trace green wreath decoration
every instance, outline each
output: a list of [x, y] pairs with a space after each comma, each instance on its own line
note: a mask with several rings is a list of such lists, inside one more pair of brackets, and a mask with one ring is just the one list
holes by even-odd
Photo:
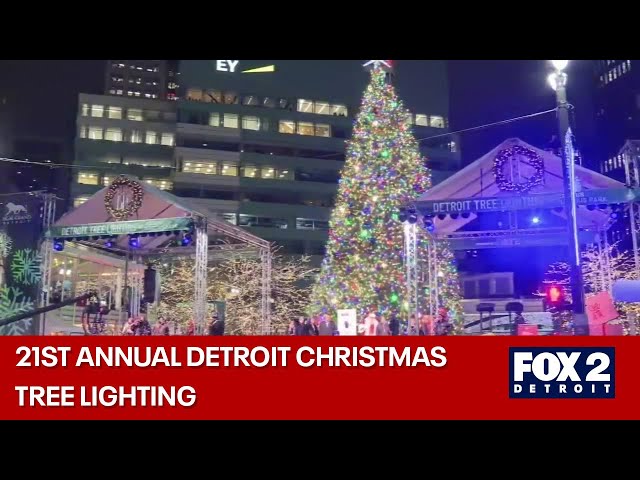
[[[141, 207], [144, 194], [143, 186], [139, 182], [130, 179], [124, 176], [119, 176], [109, 186], [104, 198], [105, 209], [110, 216], [117, 220], [124, 220], [136, 214]], [[131, 201], [121, 209], [114, 207], [112, 202], [120, 187], [127, 187], [131, 189], [133, 197]]]
[[[501, 150], [497, 155], [494, 161], [493, 171], [497, 186], [502, 191], [508, 192], [527, 193], [534, 188], [542, 184], [544, 179], [544, 160], [538, 153], [529, 148], [518, 145]], [[515, 155], [521, 155], [528, 159], [531, 166], [535, 168], [535, 173], [524, 183], [515, 183], [507, 181], [504, 171], [504, 167], [506, 162]]]

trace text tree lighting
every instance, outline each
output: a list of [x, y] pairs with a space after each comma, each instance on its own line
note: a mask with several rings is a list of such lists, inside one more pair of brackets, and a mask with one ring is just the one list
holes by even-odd
[[[374, 311], [383, 315], [403, 315], [406, 296], [405, 270], [403, 260], [403, 225], [398, 218], [398, 212], [430, 187], [430, 177], [408, 122], [409, 113], [398, 98], [392, 85], [387, 82], [387, 75], [382, 65], [378, 64], [371, 69], [371, 78], [363, 98], [360, 111], [355, 121], [352, 138], [348, 141], [346, 162], [342, 171], [335, 207], [331, 218], [328, 244], [320, 275], [313, 289], [310, 314], [325, 313], [333, 315], [337, 309], [356, 309], [360, 317]], [[419, 249], [424, 250], [427, 233], [421, 232], [424, 237], [419, 241]], [[426, 257], [421, 251], [420, 258]]]

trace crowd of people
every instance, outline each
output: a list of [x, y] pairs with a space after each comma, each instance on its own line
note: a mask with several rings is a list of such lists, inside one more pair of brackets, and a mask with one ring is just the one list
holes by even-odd
[[[412, 315], [409, 322], [400, 320], [397, 316], [391, 315], [387, 321], [386, 317], [375, 312], [371, 312], [357, 325], [357, 334], [365, 336], [389, 336], [412, 335], [449, 335], [453, 329], [447, 310], [443, 308], [438, 313], [436, 319], [428, 315], [423, 315], [416, 322], [416, 316]], [[296, 336], [334, 336], [341, 335], [334, 320], [325, 315], [321, 315], [317, 317], [309, 318], [301, 317], [292, 321], [288, 329], [288, 334]]]

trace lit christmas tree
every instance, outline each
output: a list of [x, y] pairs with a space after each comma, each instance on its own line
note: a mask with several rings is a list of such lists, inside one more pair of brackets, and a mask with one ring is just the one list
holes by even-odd
[[[398, 220], [398, 212], [430, 187], [430, 177], [408, 121], [409, 113], [402, 105], [387, 77], [388, 61], [371, 61], [371, 79], [363, 98], [360, 111], [356, 119], [352, 136], [347, 146], [347, 158], [342, 172], [334, 210], [331, 218], [327, 251], [318, 280], [313, 288], [310, 314], [325, 313], [334, 315], [336, 309], [356, 309], [361, 319], [372, 311], [387, 316], [396, 315], [406, 319], [405, 301], [407, 288], [405, 280], [403, 224]], [[444, 261], [440, 285], [450, 286], [451, 270], [456, 271], [454, 263]], [[423, 250], [428, 240], [421, 228], [419, 249]], [[459, 311], [459, 305], [451, 309]], [[420, 258], [426, 257], [420, 251]], [[457, 272], [454, 281], [457, 286]]]

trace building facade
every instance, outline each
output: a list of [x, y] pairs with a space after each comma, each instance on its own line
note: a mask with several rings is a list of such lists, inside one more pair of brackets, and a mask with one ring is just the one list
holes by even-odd
[[170, 100], [177, 100], [178, 80], [177, 61], [173, 60], [108, 60], [106, 64], [105, 79], [105, 94], [109, 95], [124, 96], [135, 98]]
[[[345, 145], [368, 78], [361, 61], [204, 60], [180, 62], [180, 86], [176, 92], [177, 102], [141, 98], [80, 95], [75, 161], [79, 166], [73, 184], [74, 205], [79, 204], [118, 173], [131, 174], [179, 196], [191, 198], [193, 203], [261, 237], [279, 244], [289, 253], [321, 255], [327, 238], [328, 225], [340, 171], [344, 162]], [[448, 86], [445, 62], [398, 61], [394, 83], [409, 110], [417, 139], [426, 138], [447, 132], [448, 124]], [[458, 169], [460, 162], [454, 139], [421, 143], [436, 182]]]
[[640, 65], [637, 60], [594, 60], [594, 65], [596, 86], [595, 97], [596, 129], [597, 144], [595, 149], [599, 163], [598, 167], [600, 172], [618, 180], [624, 180], [624, 171], [623, 155], [621, 151], [627, 140], [640, 138]]

